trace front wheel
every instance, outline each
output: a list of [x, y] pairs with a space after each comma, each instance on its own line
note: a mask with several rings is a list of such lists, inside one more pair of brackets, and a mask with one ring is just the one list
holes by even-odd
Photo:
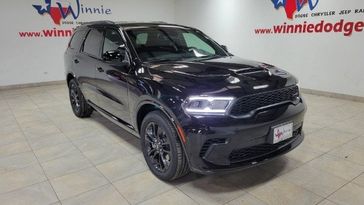
[[183, 151], [182, 145], [175, 129], [171, 122], [168, 119], [161, 111], [153, 111], [146, 116], [143, 121], [141, 128], [141, 143], [143, 154], [148, 166], [154, 175], [163, 180], [167, 181], [171, 181], [175, 179], [179, 178], [188, 174], [190, 170], [187, 161], [186, 157]]

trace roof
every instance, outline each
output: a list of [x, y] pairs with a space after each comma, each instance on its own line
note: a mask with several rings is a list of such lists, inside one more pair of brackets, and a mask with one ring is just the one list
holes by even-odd
[[176, 26], [181, 27], [188, 28], [188, 27], [180, 25], [167, 23], [165, 22], [160, 21], [146, 22], [136, 22], [126, 21], [122, 22], [104, 21], [94, 21], [92, 22], [86, 22], [81, 25], [84, 26], [98, 26], [109, 25], [113, 25], [118, 26], [124, 28], [138, 27], [153, 26], [163, 26], [161, 25], [168, 26]]

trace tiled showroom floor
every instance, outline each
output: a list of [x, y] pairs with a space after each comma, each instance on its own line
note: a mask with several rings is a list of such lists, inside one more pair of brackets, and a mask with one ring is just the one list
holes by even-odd
[[66, 86], [57, 85], [14, 90], [0, 91], [0, 204], [103, 204], [247, 204], [251, 205], [260, 204], [319, 204], [326, 205], [337, 204], [364, 205], [364, 104], [355, 102], [309, 95], [305, 95], [309, 108], [305, 124], [306, 139], [299, 148], [290, 153], [262, 166], [231, 174], [204, 176], [193, 174], [170, 184], [160, 181], [149, 172], [139, 149], [139, 141], [132, 136], [95, 113], [88, 119], [76, 119], [69, 106]]

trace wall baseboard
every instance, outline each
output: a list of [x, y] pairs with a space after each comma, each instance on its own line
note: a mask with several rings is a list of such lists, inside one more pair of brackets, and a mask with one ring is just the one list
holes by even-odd
[[4, 86], [0, 86], [0, 91], [2, 90], [6, 90], [19, 89], [33, 87], [45, 86], [56, 85], [65, 85], [66, 83], [65, 79], [60, 81], [52, 81], [44, 82], [34, 83], [22, 84], [12, 85]]
[[364, 97], [348, 95], [344, 94], [335, 93], [331, 92], [321, 91], [309, 89], [301, 88], [301, 90], [303, 93], [315, 95], [328, 97], [341, 99], [354, 101], [359, 102], [360, 102], [364, 103]]

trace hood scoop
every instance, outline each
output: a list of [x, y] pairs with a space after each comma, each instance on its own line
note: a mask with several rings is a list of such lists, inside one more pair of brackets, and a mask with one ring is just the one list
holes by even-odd
[[258, 67], [258, 68], [251, 67], [249, 68], [245, 68], [237, 70], [235, 70], [235, 73], [238, 75], [245, 75], [258, 74], [262, 74], [262, 73], [266, 74], [271, 75], [269, 70], [267, 69]]
[[268, 74], [270, 76], [271, 74], [269, 70], [269, 69], [274, 67], [274, 66], [267, 64], [263, 63], [256, 67], [248, 67], [236, 70], [235, 71], [236, 74], [241, 75], [257, 74], [261, 73]]
[[239, 75], [243, 75], [255, 73], [264, 72], [268, 72], [267, 70], [260, 68], [242, 68], [244, 69], [235, 70], [235, 73]]
[[233, 71], [238, 75], [241, 76], [251, 77], [255, 79], [265, 79], [271, 76], [272, 75], [270, 71], [267, 69], [259, 67], [248, 67], [250, 68], [245, 68]]

